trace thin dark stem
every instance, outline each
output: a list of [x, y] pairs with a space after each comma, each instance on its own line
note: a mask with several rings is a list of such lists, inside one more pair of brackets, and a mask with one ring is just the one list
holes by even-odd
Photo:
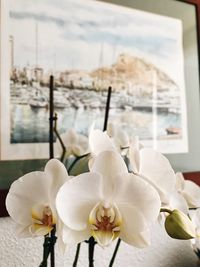
[[80, 242], [77, 246], [75, 258], [73, 263], [73, 267], [76, 267], [78, 262], [79, 255], [80, 251], [81, 244]]
[[50, 251], [50, 239], [49, 235], [45, 235], [44, 239], [43, 248], [43, 260], [39, 266], [40, 267], [47, 267], [47, 261]]
[[59, 133], [57, 129], [57, 115], [55, 112], [54, 119], [54, 131], [61, 145], [62, 149], [63, 150], [62, 155], [60, 159], [61, 162], [65, 161], [64, 160], [65, 155], [66, 151], [66, 148], [62, 140], [62, 138], [61, 138]]
[[110, 101], [111, 97], [112, 87], [109, 87], [108, 89], [107, 100], [106, 104], [105, 115], [104, 122], [103, 131], [106, 131], [107, 127], [109, 113], [110, 105]]
[[95, 241], [93, 237], [90, 237], [89, 241], [88, 244], [89, 242], [88, 253], [89, 263], [89, 267], [94, 267], [94, 250], [96, 242]]
[[109, 267], [112, 267], [114, 262], [119, 248], [121, 241], [121, 239], [119, 238], [116, 245], [113, 255], [110, 262]]
[[75, 158], [71, 165], [70, 165], [68, 169], [68, 173], [70, 173], [70, 172], [78, 161], [83, 158], [88, 156], [90, 153], [88, 153], [83, 155], [82, 155]]
[[51, 263], [51, 267], [55, 267], [55, 258], [54, 247], [56, 242], [56, 238], [57, 239], [55, 235], [56, 230], [55, 226], [54, 228], [51, 232], [51, 240], [50, 247]]
[[53, 98], [54, 82], [54, 78], [51, 74], [50, 78], [49, 93], [49, 157], [51, 160], [54, 156], [53, 139], [54, 139], [53, 126], [54, 118], [53, 114], [54, 110], [54, 102], [53, 104], [54, 100]]

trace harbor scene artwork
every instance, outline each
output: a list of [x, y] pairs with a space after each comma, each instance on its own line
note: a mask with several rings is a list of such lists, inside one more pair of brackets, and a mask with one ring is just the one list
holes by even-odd
[[187, 129], [183, 57], [182, 38], [182, 26], [181, 21], [168, 17], [98, 1], [86, 0], [60, 0], [59, 3], [55, 0], [42, 1], [10, 0], [9, 25], [10, 81], [10, 144], [48, 143], [49, 134], [49, 102], [49, 76], [54, 75], [55, 82], [54, 99], [55, 111], [58, 115], [58, 129], [61, 134], [70, 128], [74, 128], [80, 133], [88, 136], [88, 129], [95, 120], [98, 127], [103, 128], [103, 124], [108, 87], [112, 86], [112, 92], [109, 116], [109, 121], [121, 127], [133, 135], [138, 135], [142, 143], [155, 148], [164, 153], [178, 153], [187, 152]]

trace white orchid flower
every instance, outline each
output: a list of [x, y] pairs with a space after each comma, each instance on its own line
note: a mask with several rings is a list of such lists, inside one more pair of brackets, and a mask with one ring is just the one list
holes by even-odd
[[[86, 154], [88, 151], [88, 138], [85, 136], [81, 134], [79, 134], [73, 129], [69, 129], [68, 131], [64, 133], [60, 136], [66, 149], [66, 155], [64, 156], [68, 157], [72, 155], [73, 156], [80, 156]], [[61, 147], [58, 140], [57, 141], [57, 149], [59, 154], [62, 152]]]
[[121, 128], [123, 127], [118, 127], [113, 123], [109, 122], [106, 131], [108, 135], [111, 139], [118, 150], [119, 152], [123, 149], [128, 148], [130, 144], [130, 140], [128, 135], [124, 129]]
[[195, 208], [200, 207], [200, 188], [197, 184], [192, 181], [188, 180], [185, 180], [183, 174], [179, 172], [177, 173], [176, 174], [176, 189], [185, 199], [190, 209], [191, 208]]
[[9, 214], [13, 220], [17, 223], [18, 235], [21, 237], [30, 237], [43, 236], [51, 232], [55, 225], [56, 225], [58, 236], [59, 238], [59, 231], [62, 231], [62, 223], [57, 215], [57, 212], [55, 206], [55, 199], [58, 191], [65, 181], [66, 182], [69, 178], [65, 166], [61, 162], [56, 159], [51, 159], [53, 160], [49, 160], [45, 167], [44, 172], [40, 171], [36, 171], [26, 174], [17, 180], [13, 182], [11, 186], [8, 194], [6, 200], [6, 207]]
[[117, 153], [117, 149], [106, 132], [104, 132], [98, 129], [94, 129], [94, 125], [93, 125], [90, 130], [89, 135], [89, 146], [91, 154], [90, 157], [91, 155], [89, 162], [88, 161], [89, 169], [91, 169], [95, 159], [101, 152], [106, 151], [116, 151]]
[[148, 183], [138, 176], [128, 172], [127, 168], [120, 154], [113, 151], [104, 151], [96, 157], [92, 167], [91, 172], [82, 174], [66, 182], [61, 188], [58, 193], [56, 201], [56, 205], [58, 213], [64, 224], [76, 234], [72, 232], [66, 233], [65, 240], [70, 241], [72, 243], [77, 243], [87, 239], [92, 235], [101, 246], [106, 246], [119, 236], [124, 242], [137, 247], [143, 247], [149, 244], [149, 227], [151, 223], [157, 219], [160, 209], [160, 199], [156, 190]]
[[[139, 139], [136, 137], [130, 146], [128, 155], [133, 172], [140, 175], [144, 179], [150, 183], [157, 191], [159, 193], [162, 205], [162, 208], [166, 208], [170, 210], [178, 209], [179, 210], [186, 214], [188, 213], [188, 206], [183, 196], [178, 193], [176, 189], [176, 176], [172, 168], [170, 163], [166, 157], [160, 153], [152, 149], [148, 148], [143, 148], [139, 143]], [[169, 214], [161, 214], [158, 219], [161, 221]]]
[[135, 174], [138, 174], [151, 184], [158, 192], [160, 196], [163, 205], [169, 204], [169, 201], [172, 193], [175, 189], [176, 177], [174, 172], [168, 160], [165, 156], [158, 152], [152, 149], [148, 148], [140, 148], [139, 143], [136, 138], [134, 142], [130, 145], [128, 157], [129, 157], [130, 162], [132, 170]]

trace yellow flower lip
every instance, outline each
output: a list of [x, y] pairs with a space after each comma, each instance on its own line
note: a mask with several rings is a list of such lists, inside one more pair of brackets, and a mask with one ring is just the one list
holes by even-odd
[[89, 222], [91, 233], [92, 235], [101, 246], [106, 246], [108, 245], [119, 236], [120, 232], [120, 225], [122, 224], [122, 220], [121, 215], [118, 209], [115, 205], [106, 205], [106, 206], [102, 203], [97, 203], [97, 204], [90, 213], [89, 218]]
[[32, 224], [29, 228], [30, 232], [34, 235], [45, 235], [51, 232], [51, 231], [54, 227], [56, 223], [55, 218], [53, 215], [51, 208], [47, 205], [36, 205], [32, 208], [31, 215], [33, 223]]

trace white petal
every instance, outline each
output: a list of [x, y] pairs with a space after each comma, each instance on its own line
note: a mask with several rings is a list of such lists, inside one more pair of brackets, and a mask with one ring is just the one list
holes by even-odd
[[66, 133], [62, 134], [61, 135], [62, 140], [66, 147], [67, 146], [72, 145], [77, 143], [78, 139], [78, 136], [75, 130], [73, 129], [69, 129]]
[[11, 186], [8, 194], [6, 200], [6, 207], [10, 216], [12, 217], [14, 221], [22, 225], [29, 225], [32, 223], [31, 212], [32, 206], [38, 203], [44, 204], [44, 205], [49, 203], [49, 198], [50, 190], [48, 182], [48, 178], [44, 172], [32, 172], [25, 175], [19, 179], [14, 182]]
[[148, 229], [147, 227], [146, 220], [142, 214], [138, 209], [131, 206], [125, 205], [120, 205], [122, 204], [118, 205], [122, 216], [122, 224], [120, 227], [120, 233], [119, 237], [125, 242], [131, 245], [138, 247], [143, 247], [147, 245], [146, 240], [141, 233], [146, 231]]
[[122, 235], [122, 237], [121, 237], [123, 241], [130, 245], [140, 248], [144, 248], [150, 245], [151, 241], [151, 237], [149, 229], [147, 229], [140, 233], [135, 234], [130, 236], [126, 235]]
[[6, 199], [6, 205], [8, 212], [13, 219], [18, 223], [26, 226], [31, 225], [32, 221], [31, 213], [33, 206], [38, 205], [50, 206], [54, 214], [55, 212], [55, 196], [58, 190], [63, 183], [68, 177], [66, 170], [63, 164], [55, 159], [51, 159], [46, 165], [44, 172], [32, 172], [27, 174], [23, 176], [17, 180], [12, 184]]
[[198, 185], [191, 181], [187, 180], [185, 180], [184, 187], [182, 194], [186, 200], [190, 208], [200, 207], [200, 187]]
[[165, 157], [160, 153], [151, 149], [145, 148], [147, 149], [141, 149], [140, 152], [140, 169], [139, 173], [141, 174], [149, 179], [158, 186], [163, 193], [167, 195], [169, 193], [173, 191], [175, 187], [176, 177], [174, 172], [167, 158]]
[[107, 133], [109, 137], [114, 137], [116, 133], [116, 129], [117, 131], [115, 124], [111, 122], [109, 122], [107, 126], [107, 128], [106, 133]]
[[81, 147], [82, 151], [82, 152], [87, 153], [88, 151], [88, 147], [89, 143], [88, 142], [88, 138], [86, 136], [79, 134], [78, 145]]
[[80, 231], [86, 229], [88, 224], [89, 214], [95, 204], [101, 200], [102, 196], [102, 183], [100, 175], [92, 173], [84, 173], [66, 182], [61, 188], [58, 193], [56, 200], [56, 205], [58, 213], [61, 219], [65, 225], [74, 230]]
[[52, 159], [48, 161], [45, 167], [45, 172], [48, 177], [48, 181], [51, 185], [51, 194], [54, 194], [54, 200], [56, 195], [59, 189], [69, 178], [66, 168], [63, 163], [56, 159]]
[[139, 173], [140, 165], [140, 160], [139, 143], [138, 138], [135, 137], [134, 142], [131, 143], [129, 148], [128, 155], [131, 165], [131, 168], [134, 173]]
[[199, 234], [200, 236], [200, 208], [196, 209], [198, 210], [195, 210], [192, 216], [192, 221], [193, 223], [196, 227], [197, 234]]
[[133, 206], [138, 209], [137, 210], [141, 212], [144, 217], [150, 224], [153, 220], [154, 222], [158, 217], [160, 210], [161, 205], [160, 198], [157, 192], [150, 184], [143, 180], [140, 176], [132, 174], [128, 173], [130, 174], [116, 176], [115, 183], [115, 189], [113, 197], [118, 206], [120, 204], [128, 204]]
[[92, 166], [91, 171], [101, 174], [103, 178], [104, 188], [104, 194], [105, 198], [109, 197], [112, 193], [116, 175], [123, 173], [128, 173], [128, 171], [125, 163], [123, 159], [119, 153], [112, 151], [104, 151], [97, 156]]
[[128, 147], [129, 145], [129, 138], [126, 132], [122, 129], [118, 129], [116, 139], [120, 140], [118, 141], [120, 145], [120, 148]]
[[31, 226], [30, 224], [29, 230], [33, 237], [42, 236], [44, 236], [50, 233], [53, 229], [53, 227], [44, 225], [32, 224]]
[[66, 227], [64, 228], [63, 229], [63, 240], [65, 244], [71, 245], [75, 245], [89, 239], [91, 235], [90, 232], [89, 228], [87, 228], [81, 231], [77, 231], [70, 229]]
[[58, 247], [60, 252], [61, 251], [62, 254], [64, 254], [66, 250], [66, 242], [64, 242], [63, 233], [65, 229], [68, 229], [63, 223], [60, 219], [59, 216], [57, 221], [56, 228], [57, 241]]
[[107, 134], [106, 132], [103, 132], [97, 129], [93, 130], [91, 130], [89, 136], [89, 144], [91, 151], [94, 155], [97, 155], [103, 151], [107, 150], [116, 151], [116, 149], [113, 144], [111, 140]]
[[182, 173], [178, 172], [177, 174], [176, 172], [176, 190], [178, 191], [182, 191], [184, 188], [184, 184], [185, 180]]
[[188, 206], [186, 201], [184, 197], [179, 193], [175, 191], [172, 193], [171, 194], [169, 200], [169, 205], [168, 207], [173, 210], [173, 209], [177, 209], [182, 211], [183, 213], [187, 214], [188, 212]]
[[34, 236], [30, 233], [29, 229], [29, 226], [26, 226], [26, 227], [19, 224], [17, 224], [16, 227], [16, 233], [19, 238], [29, 238]]

